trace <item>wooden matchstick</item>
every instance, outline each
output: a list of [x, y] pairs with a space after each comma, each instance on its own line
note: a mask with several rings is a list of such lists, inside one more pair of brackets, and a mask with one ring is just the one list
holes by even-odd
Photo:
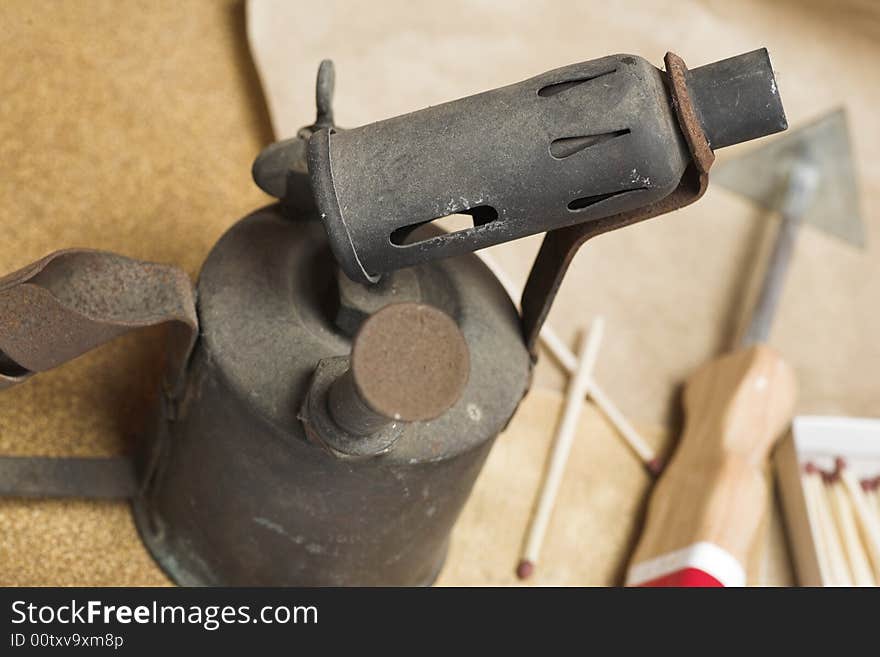
[[[648, 445], [642, 437], [599, 385], [591, 376], [587, 394], [596, 404], [599, 409], [617, 431], [624, 441], [643, 463], [648, 471], [655, 476], [659, 475], [663, 467], [663, 462], [654, 449]], [[577, 360], [573, 354], [550, 326], [546, 325], [542, 329], [540, 336], [543, 343], [550, 353], [569, 374], [573, 374]]]
[[[656, 476], [662, 471], [663, 463], [655, 451], [643, 438], [597, 383], [591, 375], [586, 393], [596, 404], [599, 409], [617, 431], [624, 441], [643, 463], [650, 473]], [[577, 358], [546, 322], [540, 332], [540, 340], [561, 366], [571, 375], [576, 371], [578, 362]], [[485, 250], [477, 253], [499, 281], [512, 299], [518, 299], [520, 294], [516, 287], [498, 263]]]
[[821, 578], [836, 585], [839, 580], [839, 565], [835, 560], [833, 551], [829, 539], [827, 522], [825, 517], [824, 510], [820, 505], [819, 492], [817, 487], [822, 485], [819, 473], [815, 465], [811, 462], [806, 464], [802, 473], [802, 483], [808, 516], [813, 530], [815, 548], [818, 559]]
[[844, 459], [838, 458], [836, 462], [838, 472], [850, 502], [855, 520], [870, 564], [873, 570], [875, 584], [880, 586], [880, 523], [870, 507], [860, 483], [852, 471], [848, 468]]
[[816, 488], [817, 494], [821, 511], [824, 517], [826, 532], [826, 542], [829, 548], [829, 560], [835, 573], [833, 579], [836, 586], [852, 587], [854, 580], [853, 573], [846, 555], [841, 535], [838, 531], [832, 507], [830, 488], [829, 487], [831, 475], [823, 471], [819, 471], [820, 483]]
[[551, 453], [540, 491], [537, 505], [533, 513], [527, 533], [521, 559], [515, 572], [520, 579], [526, 579], [533, 573], [540, 551], [575, 436], [592, 369], [597, 358], [602, 336], [604, 323], [602, 317], [597, 317], [592, 323], [588, 334], [582, 341], [578, 357], [578, 364], [573, 377], [569, 382], [562, 419], [558, 427]]
[[[587, 394], [596, 404], [599, 409], [617, 431], [624, 441], [642, 462], [651, 474], [658, 476], [662, 470], [663, 463], [653, 448], [651, 448], [598, 384], [595, 379], [591, 376]], [[577, 359], [565, 345], [551, 327], [545, 325], [540, 336], [544, 344], [555, 358], [571, 375], [574, 371]]]
[[662, 459], [658, 457], [654, 449], [650, 447], [603, 390], [596, 383], [592, 377], [589, 382], [588, 396], [594, 401], [599, 409], [624, 439], [624, 441], [643, 463], [645, 467], [652, 475], [657, 476], [661, 473], [664, 464]]
[[876, 516], [880, 522], [880, 476], [879, 476], [870, 481], [869, 486], [876, 509]]
[[878, 514], [878, 510], [874, 496], [873, 483], [872, 479], [867, 478], [859, 481], [859, 483], [862, 489], [864, 498], [872, 515], [876, 522], [880, 522], [880, 514]]
[[878, 494], [878, 484], [880, 484], [880, 478], [869, 478], [863, 479], [859, 482], [863, 491], [863, 495], [868, 507], [875, 522], [880, 524], [880, 494]]
[[833, 586], [852, 586], [853, 579], [842, 543], [835, 524], [825, 487], [825, 473], [820, 471], [813, 463], [807, 463], [806, 470], [808, 475], [806, 483], [812, 490], [817, 522], [822, 539], [821, 544], [816, 546], [818, 551], [824, 548], [826, 552], [825, 557], [829, 567], [829, 583]]
[[880, 525], [880, 477], [863, 479], [861, 483], [871, 511], [876, 522]]
[[826, 483], [830, 504], [836, 527], [839, 533], [848, 564], [850, 568], [855, 586], [874, 586], [874, 578], [861, 541], [853, 511], [849, 503], [849, 499], [843, 486], [839, 472], [833, 472]]
[[872, 486], [873, 494], [875, 503], [877, 508], [878, 518], [880, 518], [880, 476], [873, 478]]

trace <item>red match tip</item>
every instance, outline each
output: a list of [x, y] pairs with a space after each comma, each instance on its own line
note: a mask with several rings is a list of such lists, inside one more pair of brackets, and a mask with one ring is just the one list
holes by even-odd
[[835, 458], [835, 467], [838, 472], [846, 468], [846, 462], [844, 458], [838, 456], [838, 457]]
[[864, 492], [869, 492], [872, 490], [873, 484], [872, 486], [872, 481], [868, 479], [865, 479], [860, 481], [860, 483], [861, 487]]
[[665, 467], [665, 463], [662, 458], [658, 457], [649, 461], [645, 464], [648, 471], [654, 476], [659, 476]]
[[817, 473], [818, 470], [816, 466], [813, 462], [809, 462], [805, 464], [804, 469], [805, 472], [810, 475]]
[[534, 570], [534, 564], [527, 560], [522, 560], [518, 565], [516, 571], [516, 575], [520, 580], [524, 580], [530, 577]]

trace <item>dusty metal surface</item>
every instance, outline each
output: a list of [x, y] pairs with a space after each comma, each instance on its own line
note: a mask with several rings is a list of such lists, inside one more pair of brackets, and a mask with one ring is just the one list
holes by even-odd
[[819, 174], [814, 164], [808, 160], [793, 168], [787, 184], [780, 210], [781, 220], [751, 319], [741, 341], [743, 347], [764, 342], [768, 340], [782, 293], [787, 272], [793, 256], [803, 218], [813, 199], [819, 180]]
[[351, 377], [349, 357], [340, 356], [320, 359], [316, 367], [298, 417], [301, 421], [306, 435], [310, 441], [340, 458], [353, 458], [374, 457], [387, 452], [402, 435], [405, 428], [405, 422], [388, 419], [367, 406], [356, 392]]
[[[414, 303], [393, 303], [385, 306], [367, 319], [354, 339], [350, 358], [323, 359], [319, 362], [300, 415], [308, 435], [315, 442], [343, 455], [360, 457], [380, 454], [388, 450], [403, 432], [405, 423], [434, 420], [451, 408], [460, 398], [469, 378], [470, 360], [467, 343], [455, 321], [442, 311], [430, 305]], [[378, 298], [385, 298], [381, 290]]]
[[[309, 169], [315, 201], [340, 265], [353, 280], [374, 281], [388, 271], [475, 250], [533, 234], [598, 221], [658, 203], [676, 189], [690, 159], [679, 125], [678, 110], [667, 89], [667, 75], [636, 55], [614, 55], [553, 70], [522, 82], [343, 132], [330, 126], [313, 132], [309, 141]], [[786, 123], [766, 49], [759, 50], [688, 71], [678, 59], [669, 75], [681, 75], [691, 119], [698, 122], [707, 144], [725, 146], [784, 130]], [[413, 239], [413, 228], [453, 214], [470, 214], [472, 226], [428, 239]]]
[[0, 462], [0, 495], [14, 497], [81, 497], [95, 499], [129, 499], [137, 493], [138, 482], [132, 460], [127, 457], [84, 458], [18, 457], [1, 457]]
[[57, 252], [0, 279], [0, 388], [20, 383], [36, 373], [57, 367], [96, 347], [132, 330], [167, 323], [172, 325], [169, 353], [170, 362], [168, 382], [172, 394], [179, 389], [183, 368], [197, 336], [198, 328], [193, 287], [185, 272], [176, 267], [138, 261], [114, 254], [88, 250], [73, 249]]
[[713, 182], [748, 198], [769, 211], [778, 210], [780, 189], [793, 164], [805, 156], [810, 158], [818, 169], [819, 184], [812, 202], [804, 215], [804, 222], [857, 247], [864, 248], [867, 242], [866, 230], [861, 214], [858, 181], [846, 110], [838, 109], [784, 135], [766, 142], [744, 154], [721, 164], [713, 170]]
[[687, 69], [682, 59], [670, 51], [665, 58], [668, 77], [670, 104], [674, 110], [679, 127], [690, 152], [690, 162], [686, 165], [677, 187], [671, 194], [651, 204], [591, 222], [551, 231], [547, 233], [528, 277], [521, 300], [523, 331], [527, 346], [533, 358], [537, 357], [538, 337], [567, 270], [580, 247], [588, 240], [604, 233], [676, 210], [698, 200], [705, 192], [708, 182], [708, 172], [715, 158], [692, 104], [686, 82]]
[[160, 428], [156, 442], [162, 445], [147, 491], [135, 501], [137, 523], [150, 550], [175, 581], [186, 584], [266, 585], [426, 584], [432, 581], [444, 560], [449, 534], [496, 435], [504, 428], [526, 390], [530, 368], [515, 308], [499, 283], [473, 254], [411, 269], [418, 284], [406, 285], [398, 296], [378, 292], [387, 303], [417, 290], [419, 302], [437, 308], [454, 320], [470, 351], [470, 374], [460, 399], [435, 420], [405, 423], [387, 444], [371, 443], [376, 434], [333, 449], [309, 437], [300, 419], [304, 400], [313, 396], [316, 363], [321, 362], [321, 380], [328, 386], [346, 371], [352, 343], [348, 333], [337, 326], [338, 271], [317, 217], [292, 216], [276, 204], [243, 219], [223, 237], [206, 262], [199, 279], [199, 306], [202, 335], [192, 358], [187, 390], [177, 419]]
[[[784, 130], [787, 125], [767, 51], [762, 49], [689, 70], [678, 56], [667, 53], [665, 74], [638, 56], [617, 55], [557, 69], [521, 83], [351, 130], [338, 130], [331, 124], [270, 147], [259, 157], [254, 179], [268, 192], [286, 200], [302, 182], [303, 152], [308, 138], [308, 170], [316, 204], [340, 267], [356, 282], [377, 282], [384, 273], [406, 266], [463, 253], [538, 232], [548, 232], [526, 286], [522, 300], [524, 336], [531, 351], [571, 259], [588, 238], [689, 205], [705, 192], [706, 175], [714, 159], [712, 144], [721, 147]], [[452, 214], [470, 214], [473, 227], [426, 238], [417, 236], [419, 227]], [[330, 105], [329, 93], [319, 74], [318, 93]]]
[[714, 150], [784, 131], [788, 125], [767, 50], [762, 48], [753, 51], [698, 67], [691, 70], [684, 69], [686, 84], [693, 108], [709, 144]]
[[314, 124], [300, 128], [295, 137], [271, 144], [261, 152], [254, 162], [252, 168], [252, 176], [256, 184], [268, 194], [283, 201], [289, 213], [296, 215], [311, 214], [315, 209], [308, 172], [307, 155], [309, 139], [316, 130], [334, 127], [333, 97], [335, 84], [335, 70], [332, 60], [323, 60], [319, 66], [316, 79], [315, 94], [317, 113]]
[[807, 224], [829, 233], [857, 247], [865, 247], [865, 229], [860, 215], [854, 162], [851, 156], [846, 111], [838, 110], [772, 141], [741, 157], [730, 160], [717, 172], [721, 184], [759, 202], [770, 210], [778, 211], [780, 221], [750, 323], [741, 337], [742, 345], [766, 341], [769, 337], [790, 264], [793, 258], [801, 226]]
[[[662, 73], [643, 59], [632, 55], [615, 55], [556, 69], [520, 83], [365, 126], [341, 131], [317, 130], [309, 141], [309, 168], [316, 202], [339, 264], [354, 280], [373, 281], [390, 270], [459, 254], [552, 229], [592, 220], [648, 204], [668, 195], [676, 186], [689, 159], [667, 100]], [[471, 215], [474, 227], [415, 241], [412, 228], [456, 213]]]
[[[187, 362], [198, 334], [194, 289], [186, 273], [175, 267], [139, 261], [114, 254], [88, 250], [67, 250], [54, 253], [0, 280], [0, 389], [21, 383], [37, 373], [59, 366], [96, 347], [132, 330], [166, 323], [170, 324], [165, 395], [171, 400], [182, 392]], [[101, 459], [0, 457], [0, 495], [69, 497], [122, 498], [132, 496], [137, 490], [134, 461], [126, 457]], [[169, 416], [174, 414], [173, 401], [162, 400]]]
[[[381, 275], [399, 268], [470, 251], [531, 234], [548, 231], [523, 293], [523, 330], [529, 350], [535, 353], [537, 336], [574, 254], [588, 238], [684, 207], [703, 195], [714, 156], [712, 144], [722, 147], [785, 130], [787, 124], [767, 51], [763, 48], [689, 71], [679, 56], [667, 53], [665, 74], [637, 56], [617, 55], [558, 69], [517, 84], [350, 130], [337, 130], [329, 117], [321, 129], [312, 126], [293, 139], [272, 145], [259, 156], [254, 178], [265, 191], [287, 201], [303, 186], [305, 149], [314, 199], [340, 267], [356, 282], [378, 282]], [[418, 237], [418, 227], [453, 214], [470, 214], [474, 227], [429, 237]], [[318, 79], [318, 103], [330, 107], [332, 85], [320, 79], [333, 69], [324, 63]]]
[[340, 270], [336, 280], [339, 297], [339, 304], [335, 320], [336, 326], [348, 335], [353, 336], [365, 319], [389, 303], [417, 302], [421, 300], [421, 292], [419, 288], [418, 277], [413, 269], [402, 269], [388, 274], [375, 284], [364, 284], [353, 281]]
[[387, 306], [364, 322], [353, 344], [351, 355], [352, 381], [357, 393], [369, 407], [388, 418], [409, 422], [434, 420], [459, 400], [469, 377], [470, 361], [467, 344], [458, 326], [446, 313], [430, 305], [408, 303]]

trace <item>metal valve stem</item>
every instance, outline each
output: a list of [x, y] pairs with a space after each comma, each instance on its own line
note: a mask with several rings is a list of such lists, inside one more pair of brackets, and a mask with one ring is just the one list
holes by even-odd
[[394, 419], [377, 412], [366, 403], [358, 392], [353, 372], [350, 368], [332, 384], [328, 392], [328, 410], [332, 418], [339, 427], [348, 433], [359, 436], [365, 436], [374, 434], [395, 423]]
[[469, 377], [470, 360], [467, 344], [457, 324], [444, 312], [432, 306], [419, 303], [399, 303], [386, 306], [365, 320], [354, 339], [350, 358], [325, 359], [319, 363], [306, 404], [305, 420], [314, 437], [337, 452], [354, 456], [367, 456], [387, 450], [399, 436], [406, 423], [433, 420], [449, 410], [461, 397]]

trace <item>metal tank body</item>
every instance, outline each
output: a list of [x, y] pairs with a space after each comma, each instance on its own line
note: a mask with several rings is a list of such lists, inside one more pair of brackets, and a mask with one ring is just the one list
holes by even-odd
[[[375, 286], [360, 286], [340, 277], [319, 222], [286, 219], [278, 205], [255, 212], [235, 225], [218, 243], [203, 266], [198, 286], [201, 335], [188, 369], [185, 397], [159, 428], [145, 490], [134, 504], [141, 535], [157, 560], [176, 582], [188, 585], [428, 585], [435, 579], [443, 563], [451, 531], [497, 434], [505, 427], [529, 385], [530, 363], [516, 309], [498, 282], [475, 256], [469, 255], [397, 272]], [[389, 449], [376, 455], [350, 456], [329, 448], [308, 436], [300, 417], [319, 360], [349, 355], [352, 331], [363, 317], [385, 304], [416, 300], [444, 311], [457, 322], [470, 353], [468, 382], [459, 400], [437, 420], [407, 423]]]

